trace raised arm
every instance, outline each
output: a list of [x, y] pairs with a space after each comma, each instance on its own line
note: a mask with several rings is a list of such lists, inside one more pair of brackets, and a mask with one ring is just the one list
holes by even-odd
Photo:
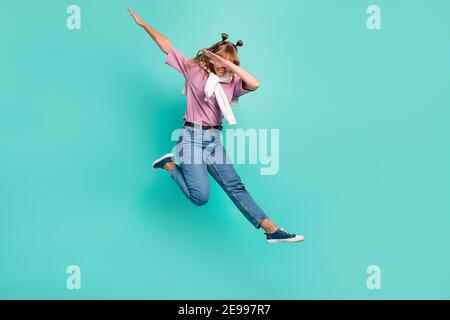
[[201, 50], [205, 56], [206, 55], [210, 60], [214, 64], [219, 68], [223, 66], [232, 72], [237, 74], [242, 80], [244, 84], [245, 89], [252, 91], [256, 90], [260, 85], [259, 81], [250, 73], [241, 67], [236, 65], [232, 62], [223, 58], [220, 56], [206, 49]]
[[137, 24], [146, 30], [146, 31], [152, 38], [160, 48], [165, 54], [168, 54], [172, 46], [171, 42], [164, 36], [160, 33], [148, 25], [133, 11], [129, 8], [127, 9]]

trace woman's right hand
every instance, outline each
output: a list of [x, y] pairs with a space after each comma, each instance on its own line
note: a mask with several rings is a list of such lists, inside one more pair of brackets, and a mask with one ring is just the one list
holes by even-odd
[[172, 46], [172, 45], [169, 40], [157, 31], [147, 24], [133, 11], [129, 8], [128, 9], [128, 10], [130, 14], [138, 25], [142, 27], [152, 38], [164, 53], [167, 54]]
[[132, 11], [129, 7], [128, 10], [130, 14], [138, 25], [142, 27], [146, 24], [145, 23], [134, 11]]

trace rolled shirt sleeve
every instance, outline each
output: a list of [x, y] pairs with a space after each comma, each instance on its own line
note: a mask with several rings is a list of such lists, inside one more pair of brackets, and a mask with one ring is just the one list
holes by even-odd
[[165, 63], [175, 69], [185, 78], [187, 77], [187, 68], [186, 63], [189, 59], [185, 57], [182, 53], [172, 46], [169, 51], [167, 55], [167, 57]]
[[244, 88], [244, 83], [240, 77], [236, 74], [235, 73], [234, 88], [233, 97], [236, 98], [248, 93], [251, 92], [251, 91]]

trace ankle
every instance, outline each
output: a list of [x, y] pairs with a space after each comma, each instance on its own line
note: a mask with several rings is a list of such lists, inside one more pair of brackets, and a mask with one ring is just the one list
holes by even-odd
[[267, 218], [263, 220], [260, 225], [264, 230], [267, 233], [273, 233], [278, 230], [278, 227], [274, 224]]
[[269, 227], [267, 228], [263, 228], [265, 231], [265, 233], [270, 234], [271, 234], [277, 231], [278, 229], [278, 227]]
[[164, 169], [167, 171], [170, 171], [174, 169], [172, 168], [174, 168], [176, 164], [173, 162], [168, 162], [164, 165]]

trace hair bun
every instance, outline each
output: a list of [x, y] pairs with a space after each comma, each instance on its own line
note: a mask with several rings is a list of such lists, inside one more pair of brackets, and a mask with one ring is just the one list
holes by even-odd
[[238, 40], [236, 43], [237, 48], [238, 47], [242, 47], [243, 45], [243, 41], [242, 40]]
[[221, 34], [222, 40], [223, 41], [227, 40], [229, 36], [228, 35], [227, 33], [223, 33]]

